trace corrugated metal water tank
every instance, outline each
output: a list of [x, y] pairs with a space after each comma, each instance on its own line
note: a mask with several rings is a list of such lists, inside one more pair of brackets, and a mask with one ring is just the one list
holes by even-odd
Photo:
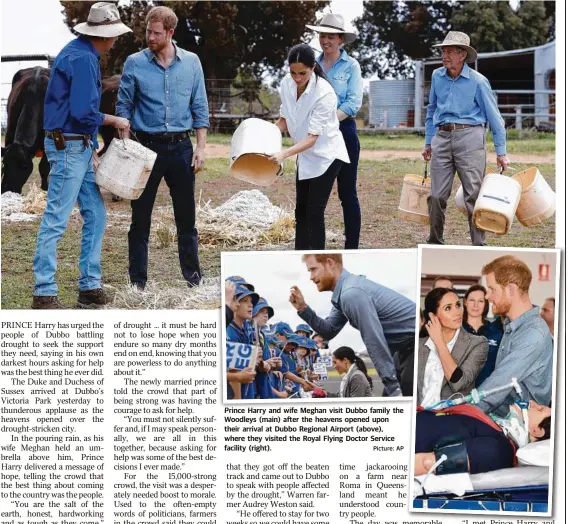
[[414, 104], [415, 84], [414, 79], [406, 79], [402, 80], [378, 80], [370, 81], [369, 86], [369, 124], [378, 127], [399, 127], [401, 124], [408, 125], [409, 115], [409, 111], [414, 109]]

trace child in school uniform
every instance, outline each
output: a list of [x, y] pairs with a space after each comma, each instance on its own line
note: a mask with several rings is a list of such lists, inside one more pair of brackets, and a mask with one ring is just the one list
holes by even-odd
[[[236, 342], [253, 345], [258, 343], [251, 323], [253, 308], [258, 302], [259, 298], [258, 294], [243, 286], [237, 285], [236, 291], [234, 297], [232, 309], [234, 315], [233, 319], [227, 327], [226, 332], [226, 338], [227, 342]], [[230, 380], [227, 390], [227, 399], [239, 398], [244, 399], [255, 399], [256, 387], [254, 382], [247, 384], [237, 384]], [[251, 366], [254, 372], [257, 363]], [[226, 376], [229, 379], [230, 371]]]
[[256, 381], [257, 392], [258, 398], [265, 399], [275, 398], [272, 389], [272, 383], [271, 379], [272, 371], [282, 368], [281, 359], [272, 355], [268, 341], [268, 334], [262, 330], [267, 324], [269, 319], [274, 316], [274, 311], [264, 298], [261, 297], [253, 309], [253, 321], [259, 329], [259, 336], [262, 349], [262, 363], [258, 370]]

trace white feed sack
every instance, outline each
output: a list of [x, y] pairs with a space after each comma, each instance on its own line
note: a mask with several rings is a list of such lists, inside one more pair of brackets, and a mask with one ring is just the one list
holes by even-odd
[[244, 222], [262, 229], [267, 229], [280, 218], [288, 215], [280, 207], [273, 205], [265, 194], [260, 191], [256, 190], [241, 191], [237, 193], [224, 203], [210, 211], [214, 216], [232, 221]]

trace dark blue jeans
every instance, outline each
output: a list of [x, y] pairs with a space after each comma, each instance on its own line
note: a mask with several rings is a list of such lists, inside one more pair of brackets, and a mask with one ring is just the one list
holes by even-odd
[[350, 160], [350, 164], [343, 163], [340, 171], [337, 177], [338, 189], [338, 193], [343, 210], [345, 233], [345, 249], [358, 249], [360, 236], [361, 224], [361, 212], [357, 194], [357, 178], [358, 164], [360, 152], [360, 144], [357, 133], [355, 119], [347, 119], [340, 122], [340, 130], [343, 136]]
[[196, 216], [194, 195], [195, 177], [192, 166], [193, 149], [190, 138], [174, 143], [163, 143], [151, 141], [141, 141], [145, 146], [157, 153], [157, 158], [145, 189], [140, 198], [131, 202], [132, 220], [128, 236], [129, 250], [129, 272], [131, 283], [144, 286], [147, 280], [148, 262], [148, 248], [151, 224], [151, 216], [158, 188], [163, 177], [169, 189], [172, 201], [177, 230], [179, 258], [182, 274], [188, 284], [195, 285], [199, 283], [201, 276], [198, 255], [198, 235], [195, 225]]

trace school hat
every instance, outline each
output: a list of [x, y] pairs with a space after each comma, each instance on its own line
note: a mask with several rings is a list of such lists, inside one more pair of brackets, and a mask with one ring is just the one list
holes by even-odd
[[303, 336], [298, 336], [296, 335], [298, 346], [309, 350], [313, 348], [316, 348], [314, 341], [313, 341], [307, 337]]
[[298, 333], [298, 331], [302, 331], [308, 333], [308, 336], [312, 336], [311, 335], [313, 331], [309, 325], [307, 324], [300, 324], [296, 326], [295, 333]]
[[258, 302], [254, 308], [253, 311], [253, 316], [255, 316], [259, 313], [261, 309], [266, 308], [268, 311], [269, 319], [273, 317], [274, 315], [274, 309], [270, 306], [268, 304], [265, 298], [261, 297], [260, 297]]
[[253, 285], [246, 282], [244, 278], [239, 276], [231, 276], [227, 278], [226, 277], [226, 281], [230, 281], [238, 285], [243, 286], [245, 287], [251, 291], [255, 291], [255, 289]]
[[291, 328], [287, 323], [283, 322], [279, 322], [274, 325], [274, 333], [278, 335], [282, 335], [288, 337], [289, 337], [294, 334]]
[[240, 302], [240, 301], [250, 295], [252, 302], [254, 308], [258, 302], [260, 298], [258, 294], [243, 286], [237, 285], [237, 288], [235, 292], [235, 299]]

